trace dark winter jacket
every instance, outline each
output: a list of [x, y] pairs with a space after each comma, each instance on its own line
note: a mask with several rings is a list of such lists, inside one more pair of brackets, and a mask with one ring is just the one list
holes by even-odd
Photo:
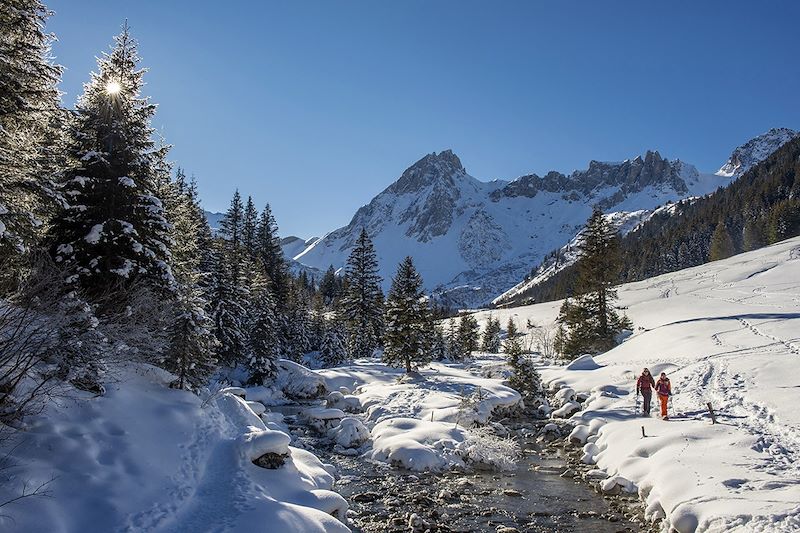
[[655, 384], [655, 389], [658, 394], [662, 396], [671, 396], [671, 384], [668, 378], [662, 378]]
[[636, 386], [637, 393], [641, 391], [649, 393], [651, 388], [651, 387], [655, 387], [655, 383], [654, 379], [651, 374], [644, 375], [644, 373], [638, 378]]

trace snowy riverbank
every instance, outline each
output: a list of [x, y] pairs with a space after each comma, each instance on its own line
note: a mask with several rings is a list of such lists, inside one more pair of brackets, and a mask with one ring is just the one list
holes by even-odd
[[[620, 287], [620, 301], [637, 330], [619, 347], [594, 359], [596, 364], [571, 369], [559, 365], [542, 369], [543, 378], [553, 389], [569, 388], [589, 398], [570, 420], [581, 427], [574, 436], [587, 442], [584, 458], [639, 493], [650, 519], [666, 518], [662, 527], [684, 531], [793, 531], [800, 528], [800, 462], [800, 413], [797, 408], [797, 377], [800, 365], [800, 239], [795, 238], [751, 253]], [[646, 365], [655, 373], [666, 371], [670, 376], [675, 390], [673, 416], [669, 421], [635, 415], [634, 378]], [[555, 302], [492, 312], [503, 324], [512, 315], [518, 323], [552, 324], [561, 302]], [[712, 424], [705, 407], [708, 401], [717, 409], [718, 424]], [[477, 314], [485, 322], [489, 312]]]
[[[307, 451], [289, 446], [290, 436], [269, 428], [247, 403], [230, 393], [219, 393], [206, 403], [191, 393], [166, 388], [172, 376], [149, 365], [130, 365], [109, 385], [105, 396], [64, 399], [28, 421], [27, 430], [18, 434], [21, 439], [10, 452], [12, 467], [3, 471], [13, 477], [13, 483], [4, 483], [0, 500], [10, 499], [25, 481], [32, 487], [52, 479], [47, 487], [50, 497], [30, 497], [10, 506], [0, 522], [4, 531], [76, 532], [81, 531], [263, 531], [266, 523], [274, 531], [350, 531], [332, 514], [344, 518], [348, 503], [333, 491], [334, 471]], [[252, 462], [267, 452], [282, 456], [283, 466], [278, 469], [265, 469]]]

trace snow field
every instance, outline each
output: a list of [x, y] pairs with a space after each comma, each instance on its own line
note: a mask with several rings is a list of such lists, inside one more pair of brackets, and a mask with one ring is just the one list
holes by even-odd
[[507, 467], [515, 448], [509, 442], [472, 429], [475, 423], [486, 424], [493, 412], [513, 407], [520, 401], [519, 393], [502, 384], [501, 379], [478, 376], [465, 365], [450, 365], [435, 363], [419, 371], [419, 378], [410, 378], [401, 370], [392, 368], [373, 360], [358, 360], [349, 366], [318, 371], [326, 380], [328, 389], [333, 390], [343, 387], [354, 392], [365, 412], [364, 418], [371, 435], [372, 447], [366, 454], [369, 458], [416, 471], [438, 471], [471, 463], [482, 463], [502, 468]]
[[[206, 403], [191, 393], [166, 388], [174, 376], [149, 365], [128, 365], [100, 398], [85, 396], [52, 404], [40, 415], [32, 417], [19, 445], [11, 451], [15, 479], [37, 484], [51, 479], [51, 498], [34, 498], [23, 500], [8, 509], [7, 516], [0, 518], [0, 529], [15, 531], [46, 531], [56, 533], [91, 531], [162, 531], [177, 532], [216, 531], [302, 531], [315, 532], [350, 531], [337, 517], [344, 519], [348, 503], [332, 490], [334, 479], [330, 468], [309, 452], [289, 446], [289, 435], [269, 428], [246, 401], [228, 392], [218, 394]], [[285, 464], [274, 471], [256, 466], [252, 460], [268, 452], [287, 455]], [[4, 483], [0, 500], [14, 495], [6, 492], [18, 486]], [[272, 429], [280, 421], [267, 416]]]
[[[559, 397], [586, 396], [581, 409], [569, 419], [576, 426], [568, 438], [584, 447], [583, 462], [597, 465], [607, 478], [621, 477], [638, 490], [650, 520], [663, 520], [663, 530], [720, 532], [737, 531], [797, 531], [800, 527], [800, 412], [797, 408], [797, 379], [800, 369], [800, 237], [749, 253], [620, 287], [620, 301], [636, 330], [619, 346], [601, 356], [580, 358], [568, 366], [541, 367], [542, 378]], [[663, 370], [671, 379], [674, 393], [668, 422], [656, 417], [656, 404], [647, 418], [635, 412], [635, 379], [646, 365], [656, 377]], [[519, 323], [553, 324], [561, 301], [491, 312], [504, 324], [511, 315]], [[713, 405], [719, 422], [712, 425], [706, 402]], [[489, 312], [481, 312], [476, 317], [485, 323]]]

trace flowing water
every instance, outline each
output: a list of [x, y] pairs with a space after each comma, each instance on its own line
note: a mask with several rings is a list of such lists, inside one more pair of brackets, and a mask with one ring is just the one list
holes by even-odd
[[558, 476], [569, 467], [553, 447], [546, 454], [533, 437], [521, 440], [523, 452], [515, 470], [510, 472], [489, 472], [483, 471], [432, 473], [414, 473], [369, 461], [357, 456], [345, 456], [333, 452], [327, 439], [316, 437], [301, 424], [297, 423], [294, 416], [301, 408], [287, 406], [280, 409], [286, 416], [291, 428], [301, 435], [299, 440], [308, 446], [324, 461], [336, 466], [339, 478], [334, 489], [350, 502], [350, 527], [356, 532], [428, 531], [455, 532], [490, 531], [511, 533], [516, 530], [522, 532], [599, 532], [640, 531], [640, 525], [623, 517], [626, 505], [618, 498], [607, 499], [599, 495], [586, 483]]

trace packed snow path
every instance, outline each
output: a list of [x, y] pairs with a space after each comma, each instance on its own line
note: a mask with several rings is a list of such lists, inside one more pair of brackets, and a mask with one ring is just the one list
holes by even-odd
[[[614, 350], [595, 358], [600, 368], [589, 370], [568, 370], [563, 367], [543, 368], [543, 377], [555, 387], [566, 385], [580, 392], [598, 391], [574, 418], [574, 423], [587, 424], [587, 432], [598, 434], [588, 456], [611, 475], [620, 475], [636, 483], [654, 518], [666, 516], [665, 526], [682, 531], [795, 531], [800, 529], [800, 381], [800, 238], [794, 238], [757, 251], [620, 287], [620, 302], [636, 328], [632, 336]], [[664, 370], [671, 377], [674, 393], [670, 422], [655, 417], [644, 418], [635, 414], [634, 379], [646, 365], [656, 375]], [[519, 325], [529, 320], [540, 325], [552, 324], [561, 302], [555, 302], [492, 312], [503, 323], [512, 315]], [[714, 406], [718, 423], [713, 426], [705, 404]], [[484, 311], [478, 318], [485, 320], [489, 313]], [[648, 437], [640, 436], [642, 425]]]

